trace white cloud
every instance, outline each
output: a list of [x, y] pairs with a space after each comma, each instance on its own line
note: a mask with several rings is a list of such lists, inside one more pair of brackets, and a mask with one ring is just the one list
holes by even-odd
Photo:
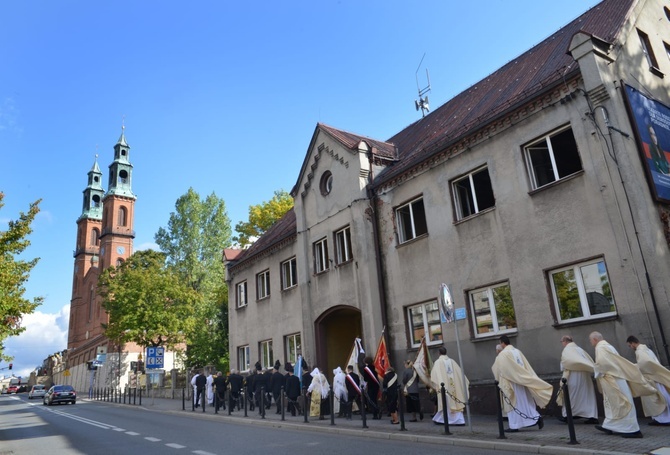
[[66, 305], [57, 313], [45, 313], [38, 311], [24, 316], [22, 323], [26, 330], [18, 336], [8, 338], [5, 342], [5, 354], [14, 357], [12, 373], [17, 376], [26, 377], [37, 367], [42, 365], [44, 359], [55, 352], [59, 352], [67, 348], [67, 339], [70, 309], [70, 305]]
[[137, 245], [134, 246], [134, 251], [152, 250], [159, 251], [161, 251], [159, 247], [156, 243], [152, 242], [148, 242]]

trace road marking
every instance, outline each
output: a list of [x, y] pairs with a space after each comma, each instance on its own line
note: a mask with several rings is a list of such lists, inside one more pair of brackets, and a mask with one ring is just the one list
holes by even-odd
[[161, 440], [161, 439], [153, 437], [145, 437], [144, 439], [149, 441], [152, 442], [160, 442]]
[[126, 431], [125, 434], [133, 436], [135, 436], [139, 435], [139, 433], [130, 431]]
[[167, 443], [166, 446], [177, 449], [181, 449], [187, 447], [185, 446], [174, 443]]
[[200, 450], [195, 450], [197, 451], [192, 451], [192, 453], [200, 455], [216, 455], [216, 454]]
[[113, 429], [115, 430], [113, 431], [122, 432], [126, 431], [125, 429], [121, 428], [117, 428], [119, 427]]

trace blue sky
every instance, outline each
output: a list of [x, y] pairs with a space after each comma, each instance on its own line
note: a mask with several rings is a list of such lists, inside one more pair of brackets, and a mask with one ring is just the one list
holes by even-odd
[[427, 85], [425, 69], [430, 70], [430, 105], [438, 106], [536, 44], [598, 2], [592, 0], [552, 2], [531, 0], [472, 2], [440, 1], [322, 1], [244, 2], [222, 1], [178, 2], [170, 0], [101, 2], [65, 0], [57, 1], [3, 2], [0, 11], [4, 19], [0, 32], [0, 191], [5, 192], [5, 205], [0, 211], [0, 230], [38, 198], [43, 200], [25, 258], [41, 257], [26, 286], [26, 297], [45, 296], [44, 304], [24, 321], [28, 331], [6, 341], [6, 354], [14, 355], [14, 373], [26, 375], [48, 355], [66, 348], [76, 228], [88, 172], [97, 153], [105, 181], [123, 121], [134, 171], [133, 189], [136, 195], [135, 249], [150, 247], [158, 228], [165, 225], [176, 200], [192, 186], [202, 197], [213, 192], [225, 200], [232, 225], [247, 218], [248, 206], [270, 199], [276, 189], [290, 190], [295, 183], [317, 121], [383, 141], [421, 117], [413, 105], [417, 95], [417, 68], [420, 89]]

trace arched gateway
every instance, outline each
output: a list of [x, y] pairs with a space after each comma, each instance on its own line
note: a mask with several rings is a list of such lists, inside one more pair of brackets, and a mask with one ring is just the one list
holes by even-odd
[[339, 365], [344, 371], [356, 337], [362, 338], [362, 326], [361, 311], [353, 307], [342, 305], [338, 305], [327, 310], [318, 317], [315, 322], [316, 363], [331, 382], [333, 375], [333, 370]]

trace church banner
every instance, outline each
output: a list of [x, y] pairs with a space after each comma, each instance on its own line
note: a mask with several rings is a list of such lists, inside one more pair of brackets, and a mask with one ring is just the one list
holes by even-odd
[[640, 154], [652, 193], [656, 200], [670, 205], [670, 108], [658, 101], [625, 84], [626, 99]]

